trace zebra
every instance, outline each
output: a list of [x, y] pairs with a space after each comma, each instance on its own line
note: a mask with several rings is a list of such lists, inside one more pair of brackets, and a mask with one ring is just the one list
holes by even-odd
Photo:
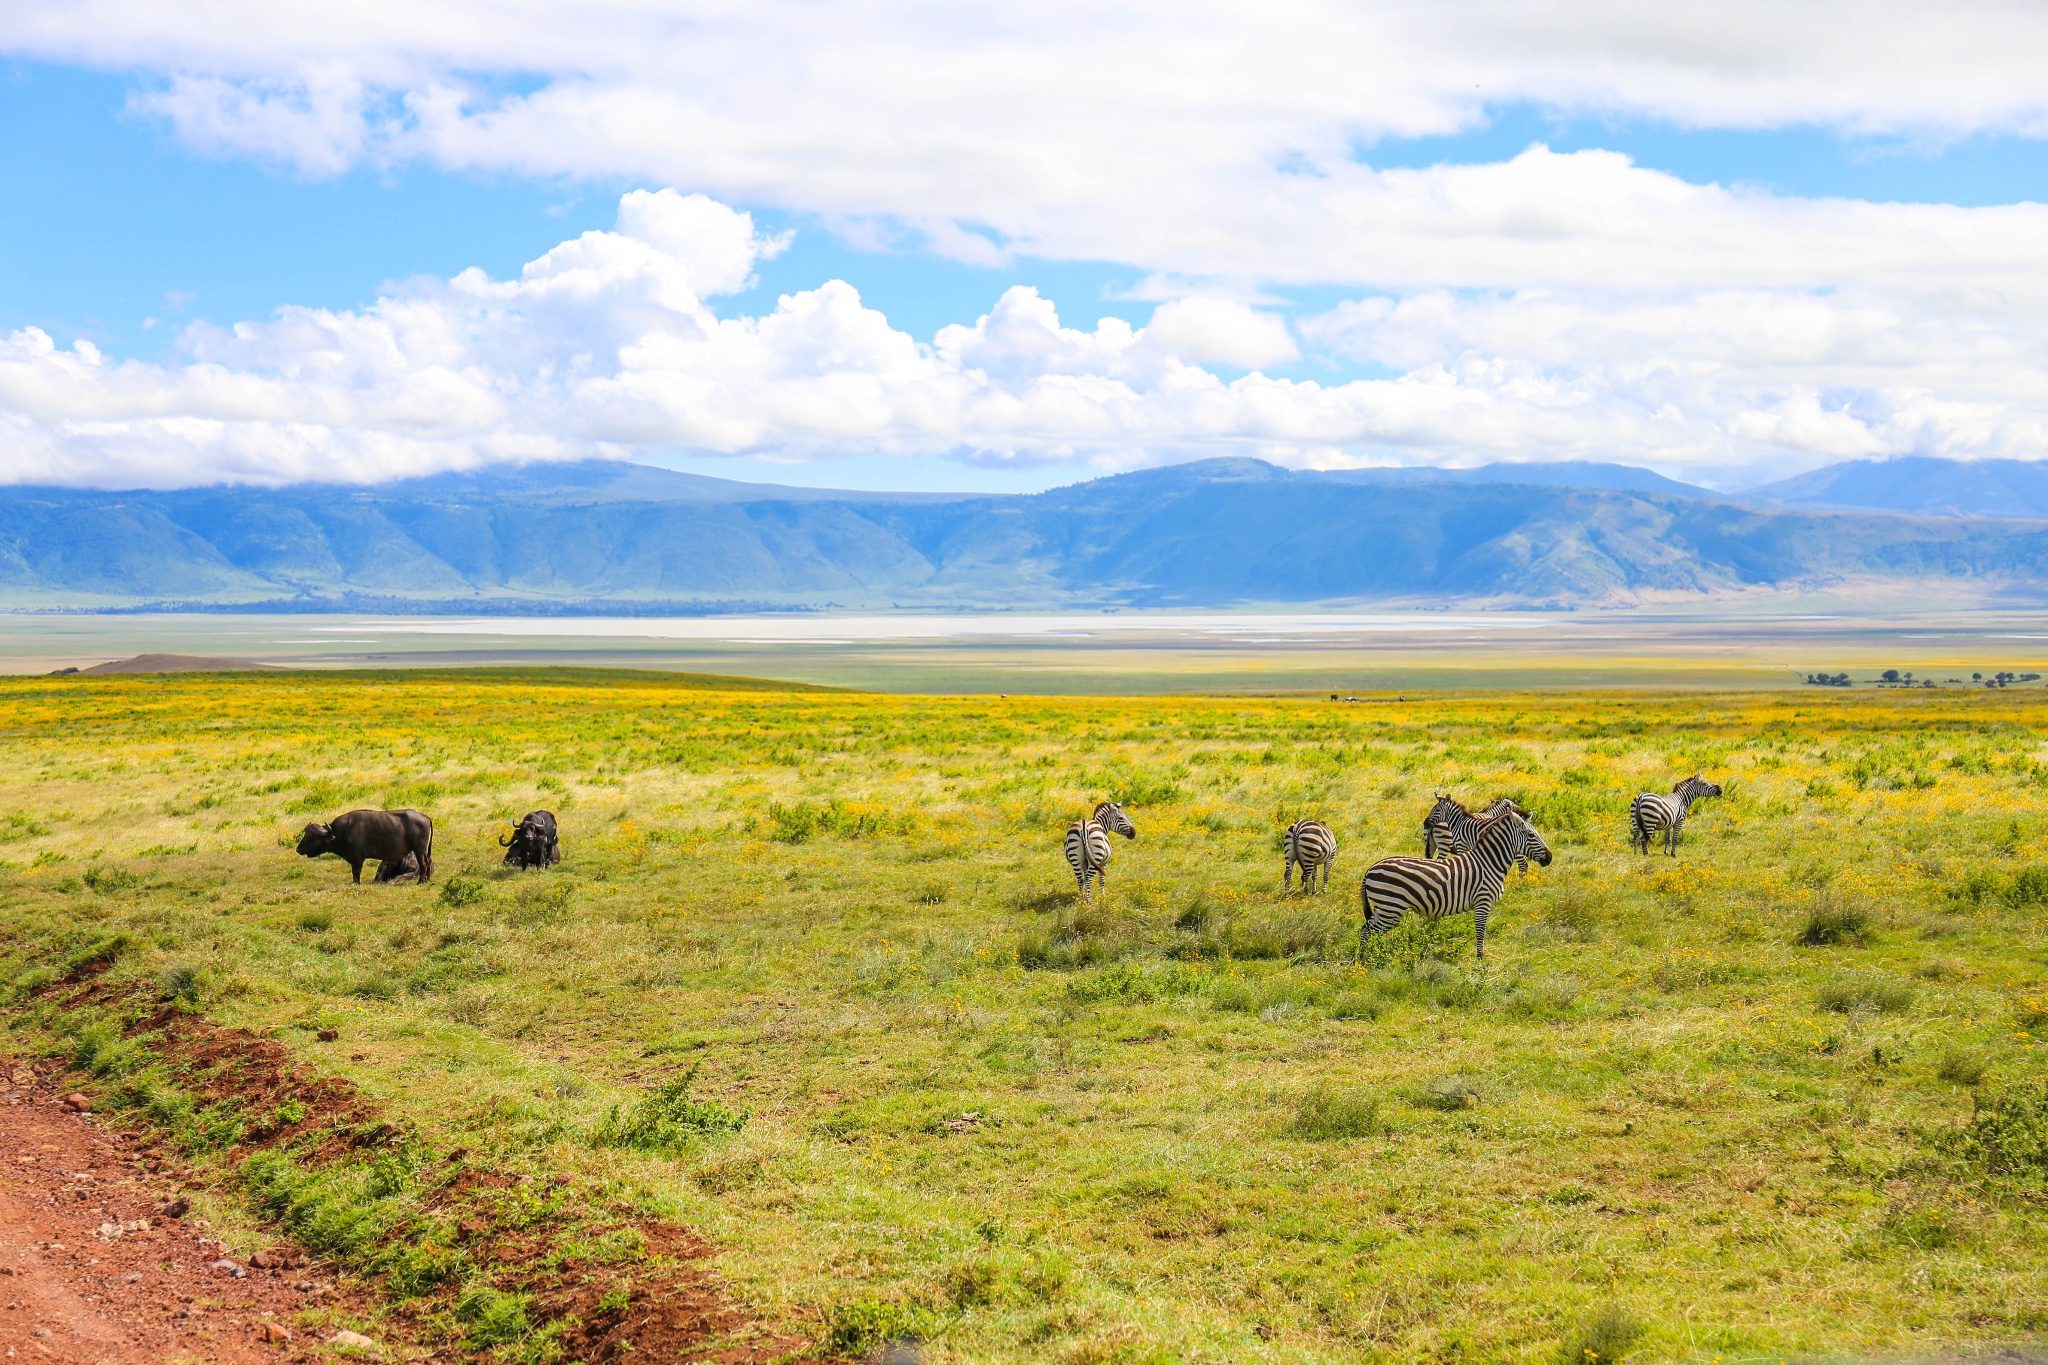
[[1668, 856], [1675, 857], [1676, 842], [1693, 801], [1705, 797], [1720, 797], [1723, 789], [1696, 774], [1675, 784], [1669, 795], [1642, 793], [1635, 797], [1630, 805], [1631, 843], [1635, 852], [1648, 854], [1655, 835], [1660, 831], [1664, 834]]
[[1478, 958], [1483, 961], [1487, 917], [1504, 888], [1508, 866], [1519, 863], [1525, 871], [1531, 858], [1544, 867], [1552, 863], [1551, 851], [1531, 824], [1515, 810], [1509, 810], [1480, 825], [1471, 850], [1441, 858], [1385, 857], [1366, 872], [1361, 887], [1364, 916], [1360, 934], [1361, 956], [1367, 936], [1392, 930], [1410, 910], [1432, 919], [1470, 911], [1474, 914]]
[[[1284, 849], [1283, 895], [1289, 889], [1295, 865], [1300, 865], [1304, 894], [1327, 888], [1330, 868], [1337, 851], [1336, 837], [1327, 824], [1314, 820], [1299, 820], [1286, 830]], [[1321, 873], [1321, 887], [1316, 886], [1316, 874], [1319, 868]]]
[[1097, 805], [1090, 819], [1072, 824], [1065, 837], [1065, 855], [1076, 876], [1081, 896], [1087, 897], [1091, 877], [1095, 879], [1099, 889], [1106, 884], [1106, 868], [1113, 855], [1109, 834], [1113, 832], [1135, 840], [1136, 831], [1124, 813], [1120, 803], [1105, 801]]
[[1486, 810], [1475, 816], [1463, 804], [1446, 794], [1439, 793], [1436, 803], [1423, 821], [1425, 856], [1435, 858], [1463, 852], [1470, 848], [1481, 824], [1496, 818], [1505, 810], [1512, 810], [1526, 820], [1530, 812], [1506, 797], [1497, 798]]

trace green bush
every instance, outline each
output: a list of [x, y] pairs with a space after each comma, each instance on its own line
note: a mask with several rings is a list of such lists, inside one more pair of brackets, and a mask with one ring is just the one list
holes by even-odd
[[443, 883], [439, 896], [440, 903], [451, 908], [459, 908], [477, 904], [489, 896], [489, 884], [478, 878], [457, 874]]
[[608, 1110], [592, 1137], [597, 1146], [620, 1147], [655, 1153], [672, 1154], [686, 1147], [691, 1141], [714, 1132], [739, 1132], [751, 1118], [748, 1112], [731, 1110], [716, 1102], [691, 1099], [689, 1092], [699, 1068], [695, 1066], [635, 1103], [629, 1110], [615, 1104]]
[[1319, 1141], [1360, 1139], [1378, 1134], [1382, 1129], [1379, 1100], [1362, 1091], [1338, 1089], [1327, 1084], [1317, 1084], [1301, 1097], [1286, 1131], [1294, 1137]]

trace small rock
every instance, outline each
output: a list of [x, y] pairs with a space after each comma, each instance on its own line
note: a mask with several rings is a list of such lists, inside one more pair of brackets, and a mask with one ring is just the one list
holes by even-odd
[[222, 1259], [211, 1263], [210, 1269], [227, 1271], [237, 1278], [242, 1278], [246, 1276], [247, 1272], [245, 1268], [232, 1260]]
[[276, 1343], [284, 1343], [292, 1340], [292, 1333], [287, 1329], [276, 1323], [264, 1323], [261, 1328], [261, 1335], [264, 1340]]
[[327, 1340], [327, 1345], [345, 1350], [365, 1350], [381, 1353], [381, 1349], [376, 1341], [365, 1335], [343, 1328]]
[[338, 1030], [333, 1028], [325, 1028], [317, 1031], [316, 1037], [322, 1042], [332, 1042], [338, 1039]]
[[91, 1106], [88, 1097], [79, 1092], [74, 1092], [65, 1096], [62, 1101], [65, 1106], [77, 1112], [90, 1112]]
[[260, 1250], [251, 1256], [250, 1263], [252, 1267], [268, 1269], [279, 1263], [268, 1250]]
[[189, 1198], [180, 1196], [164, 1206], [159, 1212], [159, 1216], [172, 1219], [181, 1219], [190, 1211], [191, 1203]]
[[52, 1335], [51, 1331], [44, 1327], [39, 1326], [31, 1330], [31, 1336], [41, 1338], [47, 1338]]
[[124, 1278], [125, 1282], [130, 1283], [137, 1283], [143, 1278], [141, 1272], [129, 1272]]

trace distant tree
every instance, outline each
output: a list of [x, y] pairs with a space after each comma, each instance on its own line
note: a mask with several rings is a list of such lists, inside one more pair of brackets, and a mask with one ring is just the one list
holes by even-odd
[[1889, 683], [1898, 683], [1901, 679], [1901, 675], [1899, 670], [1895, 669], [1886, 669], [1881, 675], [1882, 681]]

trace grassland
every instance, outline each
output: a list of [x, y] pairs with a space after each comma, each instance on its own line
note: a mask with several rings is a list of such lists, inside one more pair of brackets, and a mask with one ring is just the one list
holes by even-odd
[[[509, 1171], [566, 1172], [613, 1203], [681, 1219], [724, 1247], [717, 1266], [739, 1294], [849, 1351], [915, 1331], [936, 1359], [1061, 1361], [1767, 1359], [2009, 1343], [2048, 1328], [2048, 1150], [2038, 1038], [2048, 1027], [2048, 696], [2032, 693], [1463, 696], [1351, 705], [1291, 701], [932, 698], [722, 688], [706, 680], [555, 672], [8, 680], [0, 692], [0, 987], [11, 981], [12, 1048], [65, 1048], [127, 1104], [151, 1107], [142, 1059], [55, 1008], [50, 983], [97, 954], [110, 984], [278, 1035], [318, 1071], [347, 1077], [417, 1126], [419, 1150], [469, 1149]], [[1513, 877], [1478, 966], [1467, 921], [1403, 928], [1356, 959], [1356, 878], [1374, 856], [1419, 849], [1419, 819], [1436, 788], [1526, 801], [1559, 854], [1551, 869]], [[352, 887], [341, 865], [295, 858], [289, 839], [309, 817], [379, 803], [425, 808], [440, 827], [434, 884]], [[1058, 851], [1064, 823], [1104, 794], [1126, 799], [1141, 837], [1120, 847], [1105, 900], [1080, 906]], [[1698, 770], [1728, 789], [1698, 810], [1676, 861], [1626, 852], [1625, 798]], [[1303, 813], [1330, 819], [1343, 845], [1329, 896], [1281, 898], [1279, 829]], [[567, 862], [524, 877], [500, 869], [496, 838], [532, 806], [560, 813]], [[455, 1314], [447, 1331], [534, 1360], [548, 1344], [517, 1317], [493, 1338]], [[397, 1206], [405, 1181], [386, 1172], [334, 1196]], [[204, 1160], [204, 1114], [155, 1109]], [[432, 1293], [454, 1294], [465, 1271], [451, 1250]]]

